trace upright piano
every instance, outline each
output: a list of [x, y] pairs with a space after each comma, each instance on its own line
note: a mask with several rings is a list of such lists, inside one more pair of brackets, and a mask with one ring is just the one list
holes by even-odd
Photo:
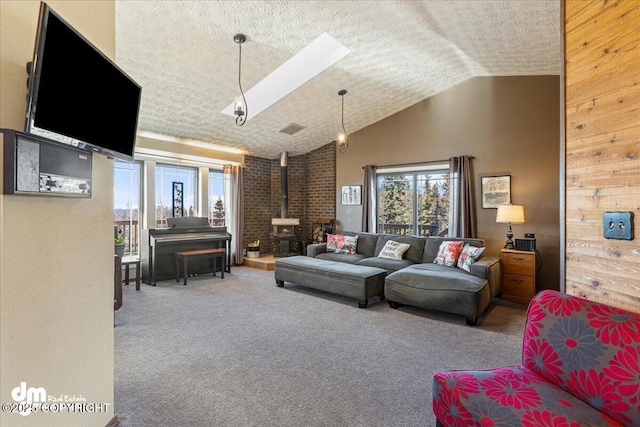
[[[141, 234], [140, 251], [142, 270], [142, 282], [155, 286], [156, 282], [176, 278], [175, 253], [180, 251], [206, 249], [225, 248], [227, 252], [226, 272], [230, 272], [231, 257], [230, 253], [231, 235], [224, 226], [209, 226], [208, 218], [192, 217], [168, 218], [169, 229], [143, 229]], [[189, 274], [209, 274], [213, 272], [212, 260], [202, 259], [189, 262]]]

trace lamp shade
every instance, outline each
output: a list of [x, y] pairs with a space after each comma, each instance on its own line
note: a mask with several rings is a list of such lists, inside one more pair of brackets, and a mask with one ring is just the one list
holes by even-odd
[[497, 210], [496, 223], [524, 223], [525, 221], [523, 205], [499, 205]]

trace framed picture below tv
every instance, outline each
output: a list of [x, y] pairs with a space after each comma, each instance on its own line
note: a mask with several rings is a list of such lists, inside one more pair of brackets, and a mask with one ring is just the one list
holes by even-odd
[[29, 71], [29, 88], [26, 117], [25, 132], [42, 136], [90, 151], [127, 161], [133, 160], [141, 94], [141, 87], [113, 62], [44, 2], [41, 5], [33, 59]]

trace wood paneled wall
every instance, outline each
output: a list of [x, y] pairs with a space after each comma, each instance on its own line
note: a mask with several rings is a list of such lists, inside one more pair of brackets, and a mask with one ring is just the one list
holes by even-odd
[[[565, 291], [571, 294], [640, 312], [640, 1], [624, 0], [579, 1], [567, 0], [564, 4], [566, 136], [565, 150], [566, 180]], [[634, 241], [604, 239], [603, 234], [603, 213], [607, 211], [630, 211], [635, 213]]]

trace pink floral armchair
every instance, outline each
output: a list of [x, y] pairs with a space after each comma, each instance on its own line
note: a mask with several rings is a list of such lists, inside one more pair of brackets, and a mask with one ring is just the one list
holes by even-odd
[[523, 344], [522, 365], [483, 371], [451, 371], [434, 374], [433, 382], [433, 410], [440, 426], [563, 427], [598, 426], [640, 426], [640, 314], [634, 313], [554, 291], [539, 292], [531, 302], [527, 313]]

